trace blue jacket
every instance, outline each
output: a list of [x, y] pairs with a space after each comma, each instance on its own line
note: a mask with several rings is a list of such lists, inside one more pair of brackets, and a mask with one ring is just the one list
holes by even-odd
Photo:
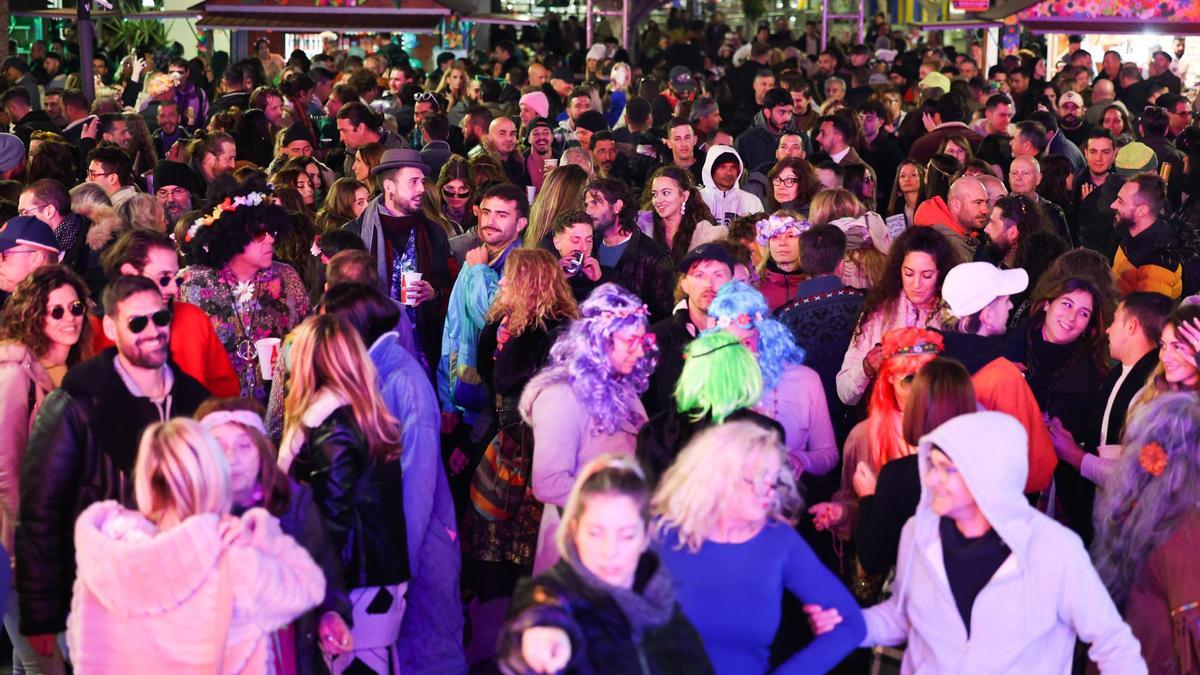
[[422, 366], [401, 344], [396, 333], [386, 333], [371, 346], [369, 354], [380, 375], [382, 395], [389, 410], [400, 422], [402, 434], [403, 497], [411, 574], [407, 596], [407, 606], [397, 644], [403, 672], [456, 674], [467, 672], [462, 642], [463, 620], [459, 590], [461, 560], [453, 501], [441, 457], [439, 429], [440, 416], [435, 394]]

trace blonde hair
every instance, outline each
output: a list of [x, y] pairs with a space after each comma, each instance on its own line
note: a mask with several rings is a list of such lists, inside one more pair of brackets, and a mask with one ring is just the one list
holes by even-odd
[[601, 495], [615, 495], [629, 497], [636, 505], [644, 523], [648, 526], [650, 521], [650, 487], [642, 468], [632, 456], [608, 453], [591, 460], [580, 471], [566, 502], [562, 515], [562, 524], [555, 533], [555, 545], [561, 557], [567, 559], [575, 557], [571, 552], [575, 547], [573, 539], [590, 497]]
[[165, 233], [167, 226], [165, 214], [162, 206], [154, 195], [143, 193], [138, 193], [129, 198], [116, 209], [117, 213], [128, 228], [149, 230]]
[[333, 314], [310, 316], [291, 333], [292, 348], [290, 361], [292, 365], [291, 382], [284, 406], [285, 430], [302, 427], [302, 417], [314, 401], [321, 389], [327, 389], [347, 401], [352, 409], [355, 420], [367, 441], [370, 454], [375, 461], [384, 462], [399, 457], [401, 446], [399, 423], [388, 410], [379, 391], [377, 372], [358, 333], [345, 319]]
[[550, 172], [546, 177], [541, 190], [539, 190], [529, 211], [528, 223], [523, 239], [524, 245], [531, 248], [539, 247], [545, 236], [553, 230], [553, 223], [559, 214], [579, 207], [583, 200], [584, 188], [588, 180], [588, 173], [583, 169], [574, 165], [562, 165]]
[[88, 217], [93, 220], [92, 213], [101, 206], [111, 210], [112, 206], [111, 201], [101, 186], [94, 183], [83, 182], [68, 190], [71, 197], [71, 211]]
[[737, 482], [743, 480], [746, 467], [750, 465], [761, 466], [766, 457], [775, 455], [780, 463], [779, 481], [772, 504], [767, 516], [769, 520], [792, 523], [803, 504], [787, 461], [786, 451], [777, 432], [748, 421], [735, 421], [709, 428], [692, 439], [679, 454], [674, 463], [664, 474], [651, 503], [652, 513], [656, 516], [655, 533], [660, 539], [670, 530], [677, 530], [680, 545], [695, 553], [699, 551], [711, 528], [728, 504]]
[[134, 470], [134, 490], [139, 511], [152, 521], [158, 522], [168, 510], [173, 508], [182, 520], [194, 515], [209, 513], [221, 515], [230, 512], [232, 501], [228, 464], [222, 451], [212, 436], [196, 421], [177, 417], [164, 423], [154, 423], [142, 435]]
[[821, 190], [813, 197], [809, 210], [809, 220], [812, 225], [824, 225], [843, 217], [858, 217], [865, 213], [866, 209], [859, 199], [850, 191], [842, 188]]
[[506, 288], [498, 294], [487, 314], [487, 321], [497, 321], [507, 317], [508, 321], [507, 329], [512, 336], [519, 336], [531, 327], [545, 329], [547, 319], [573, 319], [578, 317], [578, 309], [570, 288], [558, 262], [550, 252], [540, 249], [517, 248], [509, 253], [505, 266]]

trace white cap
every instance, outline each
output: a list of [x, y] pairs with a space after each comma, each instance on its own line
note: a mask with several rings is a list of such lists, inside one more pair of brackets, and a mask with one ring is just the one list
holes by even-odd
[[586, 59], [593, 60], [601, 60], [607, 57], [607, 47], [602, 43], [596, 43], [590, 47], [586, 55]]
[[943, 284], [942, 295], [954, 316], [961, 318], [976, 314], [999, 297], [1012, 295], [1024, 291], [1028, 286], [1028, 273], [1020, 268], [1002, 270], [987, 262], [971, 262], [957, 265], [947, 275]]

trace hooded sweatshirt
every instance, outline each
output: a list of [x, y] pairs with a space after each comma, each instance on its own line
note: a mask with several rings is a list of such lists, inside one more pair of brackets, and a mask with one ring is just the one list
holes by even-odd
[[[140, 514], [110, 501], [95, 503], [80, 515], [75, 530], [78, 571], [67, 628], [67, 643], [77, 673], [145, 672], [188, 674], [268, 673], [269, 635], [322, 601], [326, 587], [323, 572], [299, 544], [281, 532], [277, 520], [261, 509], [252, 509], [241, 517], [251, 541], [223, 548], [216, 514], [194, 515], [170, 530], [160, 531]], [[228, 611], [231, 598], [232, 619], [223, 622], [218, 615]], [[222, 601], [224, 587], [230, 599]], [[215, 644], [224, 637], [223, 648]]]
[[[738, 185], [746, 171], [740, 156], [734, 148], [723, 145], [713, 145], [707, 152], [702, 172], [704, 186], [700, 192], [702, 198], [712, 213], [716, 224], [728, 226], [734, 218], [750, 214], [760, 213], [764, 211], [761, 200], [752, 194], [739, 188]], [[718, 188], [711, 172], [719, 160], [730, 155], [738, 162], [738, 176], [731, 190], [725, 191]]]
[[[1136, 675], [1147, 673], [1138, 643], [1116, 609], [1077, 535], [1031, 507], [1022, 494], [1028, 469], [1026, 432], [1017, 420], [1002, 413], [987, 411], [955, 417], [921, 439], [917, 450], [923, 492], [915, 515], [905, 526], [901, 536], [893, 597], [865, 611], [868, 634], [863, 646], [908, 644], [901, 667], [901, 673], [1021, 673], [1025, 675], [1064, 675], [1071, 672], [1076, 637], [1089, 645], [1088, 656], [1105, 673]], [[995, 532], [1011, 552], [972, 601], [970, 635], [958, 610], [945, 565], [939, 515], [933, 512], [929, 455], [935, 447], [947, 455]]]

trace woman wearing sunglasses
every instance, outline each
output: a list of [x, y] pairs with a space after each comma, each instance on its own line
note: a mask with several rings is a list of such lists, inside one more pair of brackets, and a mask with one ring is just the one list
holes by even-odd
[[[39, 268], [18, 285], [6, 305], [0, 325], [0, 541], [8, 552], [13, 550], [13, 539], [19, 500], [18, 479], [32, 421], [47, 394], [59, 386], [68, 369], [91, 356], [90, 326], [86, 316], [88, 288], [78, 275], [63, 265], [50, 265]], [[17, 629], [15, 593], [5, 613], [5, 625], [14, 642], [14, 659], [28, 671], [52, 672], [49, 658], [39, 656]]]
[[442, 167], [437, 182], [437, 192], [440, 198], [442, 214], [451, 222], [460, 233], [469, 231], [475, 226], [475, 216], [469, 207], [475, 190], [475, 183], [466, 160], [458, 156], [452, 156]]
[[531, 380], [520, 395], [519, 410], [526, 423], [532, 428], [535, 452], [532, 460], [531, 485], [534, 498], [550, 507], [543, 510], [534, 563], [535, 575], [549, 568], [560, 558], [553, 541], [560, 522], [560, 512], [583, 465], [603, 453], [635, 454], [637, 434], [648, 418], [639, 397], [644, 393], [658, 357], [652, 334], [647, 336], [648, 310], [641, 300], [615, 284], [600, 285], [579, 308], [580, 315], [550, 349], [549, 365]]
[[178, 299], [201, 308], [209, 317], [239, 378], [241, 397], [254, 399], [265, 405], [268, 390], [258, 360], [258, 343], [267, 338], [281, 339], [310, 312], [309, 296], [301, 278], [292, 267], [274, 260], [273, 245], [290, 223], [287, 212], [272, 203], [267, 189], [260, 178], [250, 178], [233, 189], [231, 194], [215, 201], [216, 207], [197, 220], [185, 237], [184, 245], [195, 264], [184, 269]]

